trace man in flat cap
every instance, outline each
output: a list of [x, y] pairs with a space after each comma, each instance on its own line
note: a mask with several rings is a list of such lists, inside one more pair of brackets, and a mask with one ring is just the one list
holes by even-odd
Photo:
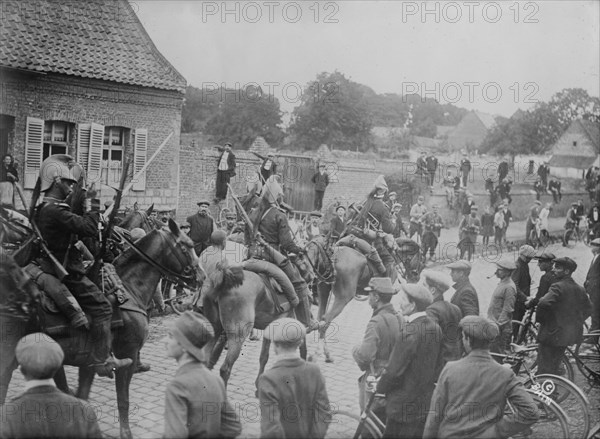
[[321, 231], [319, 225], [319, 223], [323, 215], [320, 211], [314, 211], [310, 213], [310, 218], [309, 223], [306, 228], [307, 236], [309, 241], [321, 235]]
[[[489, 351], [490, 343], [499, 336], [498, 329], [496, 324], [483, 317], [477, 316], [468, 316], [461, 319], [462, 340], [467, 356], [457, 361], [449, 362], [441, 373], [431, 400], [431, 410], [427, 418], [423, 439], [451, 438], [506, 438], [514, 435], [536, 422], [540, 415], [535, 402], [511, 369], [502, 366], [493, 359]], [[506, 404], [510, 402], [512, 410], [506, 410]]]
[[394, 222], [394, 228], [392, 234], [396, 240], [404, 235], [408, 235], [408, 233], [404, 226], [401, 215], [402, 204], [398, 203], [394, 203], [392, 207], [392, 218]]
[[199, 256], [210, 244], [210, 237], [214, 230], [216, 230], [216, 225], [214, 220], [208, 211], [210, 203], [208, 200], [202, 200], [196, 204], [200, 207], [199, 208], [197, 213], [188, 217], [186, 220], [190, 225], [190, 231], [189, 235], [194, 243], [195, 254]]
[[359, 404], [362, 412], [366, 403], [365, 385], [366, 380], [369, 375], [379, 377], [388, 361], [403, 322], [402, 316], [396, 312], [391, 302], [392, 296], [398, 293], [393, 286], [390, 278], [374, 277], [369, 281], [369, 285], [364, 290], [369, 296], [368, 302], [373, 310], [372, 316], [366, 327], [365, 334], [361, 343], [353, 348], [352, 355], [359, 368], [365, 373], [359, 378]]
[[464, 217], [461, 221], [459, 225], [460, 240], [457, 247], [460, 249], [460, 258], [463, 259], [466, 252], [467, 254], [467, 260], [472, 260], [481, 226], [480, 220], [477, 216], [478, 210], [477, 206], [473, 205], [470, 209], [470, 215]]
[[438, 159], [434, 154], [430, 153], [426, 159], [426, 163], [428, 175], [428, 181], [430, 188], [430, 193], [434, 192], [433, 191], [433, 186], [435, 179], [436, 172], [438, 167]]
[[214, 331], [212, 325], [203, 315], [190, 311], [186, 311], [168, 326], [168, 335], [163, 339], [167, 356], [176, 360], [179, 365], [174, 378], [167, 384], [165, 400], [164, 438], [204, 438], [221, 437], [230, 438], [237, 437], [241, 432], [241, 425], [233, 408], [228, 402], [225, 385], [220, 377], [208, 370], [205, 364], [206, 360], [202, 348], [214, 338]]
[[560, 375], [559, 364], [567, 346], [577, 343], [582, 342], [583, 324], [590, 315], [591, 311], [591, 303], [583, 287], [577, 284], [571, 276], [578, 266], [573, 260], [567, 257], [554, 259], [554, 273], [557, 281], [550, 286], [548, 293], [538, 302], [536, 319], [540, 324], [538, 335], [538, 374], [546, 373]]
[[399, 300], [401, 311], [405, 318], [405, 325], [401, 328], [400, 333], [389, 359], [388, 365], [382, 375], [377, 386], [377, 392], [386, 394], [386, 411], [387, 419], [384, 437], [395, 438], [413, 438], [422, 436], [431, 398], [437, 377], [441, 351], [442, 335], [440, 327], [424, 312], [432, 302], [432, 295], [424, 286], [416, 284], [403, 284], [399, 293]]
[[529, 215], [526, 222], [526, 234], [525, 236], [526, 244], [530, 245], [534, 244], [530, 239], [531, 232], [539, 219], [539, 215], [542, 203], [538, 200], [536, 200], [530, 209]]
[[433, 295], [433, 303], [427, 307], [426, 314], [438, 324], [442, 331], [443, 336], [442, 343], [441, 360], [439, 363], [439, 372], [448, 361], [454, 361], [460, 358], [462, 353], [460, 342], [459, 329], [459, 323], [462, 317], [462, 312], [458, 306], [444, 300], [444, 292], [450, 288], [452, 283], [451, 279], [445, 274], [438, 271], [426, 270], [421, 273], [425, 285]]
[[516, 268], [515, 262], [508, 258], [504, 258], [496, 263], [496, 268], [495, 275], [501, 280], [492, 294], [487, 315], [489, 319], [497, 324], [499, 329], [499, 335], [498, 339], [494, 341], [491, 348], [492, 352], [503, 353], [509, 348], [511, 337], [513, 331], [512, 322], [513, 313], [517, 294], [515, 285], [510, 276]]
[[422, 220], [423, 228], [422, 242], [423, 250], [423, 258], [425, 259], [429, 251], [429, 260], [435, 260], [435, 251], [437, 247], [441, 229], [443, 226], [443, 220], [438, 211], [438, 205], [434, 204], [432, 207], [432, 211], [425, 214]]
[[471, 264], [465, 260], [459, 260], [445, 266], [450, 269], [450, 275], [454, 283], [452, 286], [455, 292], [450, 301], [453, 304], [457, 305], [460, 309], [463, 317], [471, 315], [479, 315], [479, 304], [477, 292], [471, 283], [469, 277], [471, 270]]
[[588, 295], [592, 305], [591, 316], [592, 318], [591, 331], [600, 330], [600, 238], [596, 238], [590, 242], [590, 248], [593, 255], [593, 258], [588, 271], [584, 284], [585, 289]]
[[463, 152], [463, 157], [460, 163], [460, 168], [461, 182], [463, 187], [466, 188], [467, 186], [469, 173], [470, 173], [472, 168], [470, 160], [469, 160], [467, 152]]
[[410, 218], [409, 231], [409, 239], [413, 237], [415, 233], [421, 238], [423, 232], [422, 227], [422, 220], [428, 210], [427, 207], [424, 203], [425, 201], [424, 196], [418, 196], [417, 203], [412, 206], [409, 214]]
[[314, 185], [314, 189], [315, 193], [314, 198], [314, 210], [321, 210], [323, 202], [325, 191], [330, 182], [329, 176], [326, 170], [326, 166], [323, 162], [318, 165], [318, 170], [313, 176], [311, 181]]
[[395, 203], [396, 205], [397, 201], [397, 194], [394, 190], [387, 195], [387, 200], [384, 201], [384, 202], [389, 209], [392, 210]]
[[[529, 300], [531, 291], [531, 279], [529, 265], [536, 253], [534, 248], [529, 245], [522, 245], [519, 249], [519, 255], [515, 263], [516, 267], [511, 276], [517, 290], [517, 295], [514, 307], [513, 319], [520, 321], [522, 320], [526, 310], [525, 303]], [[518, 334], [518, 328], [516, 324], [513, 327], [513, 333]]]
[[338, 205], [335, 210], [336, 215], [331, 219], [330, 224], [328, 236], [328, 241], [331, 245], [336, 242], [341, 236], [345, 229], [346, 225], [346, 208], [342, 205]]
[[536, 296], [527, 300], [525, 304], [526, 308], [536, 307], [540, 299], [548, 292], [550, 287], [556, 280], [553, 271], [554, 261], [556, 257], [553, 253], [544, 250], [541, 254], [532, 257], [538, 261], [538, 267], [543, 274], [540, 279]]
[[62, 365], [64, 354], [59, 344], [44, 333], [33, 333], [20, 339], [15, 350], [15, 356], [25, 380], [25, 391], [2, 407], [2, 419], [0, 423], [0, 438], [101, 438], [101, 434], [94, 411], [86, 402], [64, 393], [56, 388], [53, 377]]
[[271, 369], [267, 370], [259, 377], [257, 386], [261, 412], [261, 438], [324, 438], [332, 416], [324, 378], [317, 364], [307, 362], [299, 357], [299, 347], [307, 334], [304, 325], [294, 318], [283, 318], [274, 321], [265, 329], [264, 337], [274, 343], [275, 361]]

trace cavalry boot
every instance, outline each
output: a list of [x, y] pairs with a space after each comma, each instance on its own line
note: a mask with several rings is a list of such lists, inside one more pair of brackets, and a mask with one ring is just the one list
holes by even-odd
[[124, 367], [130, 366], [134, 361], [128, 358], [124, 359], [117, 359], [110, 353], [111, 339], [110, 327], [111, 323], [109, 319], [101, 322], [93, 322], [90, 333], [93, 345], [93, 360], [90, 367], [94, 368], [96, 372], [99, 376], [112, 378], [114, 370]]
[[373, 250], [369, 252], [366, 256], [367, 258], [373, 265], [377, 270], [380, 275], [384, 276], [386, 273], [386, 268], [381, 259], [378, 253], [374, 248]]

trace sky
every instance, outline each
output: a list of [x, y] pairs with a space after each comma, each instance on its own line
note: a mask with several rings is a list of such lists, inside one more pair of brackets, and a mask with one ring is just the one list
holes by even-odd
[[496, 115], [509, 116], [518, 109], [526, 110], [565, 88], [583, 88], [592, 96], [600, 96], [600, 2], [560, 0], [528, 1], [451, 1], [433, 2], [411, 1], [227, 1], [176, 1], [136, 0], [130, 2], [157, 48], [186, 79], [193, 86], [241, 88], [247, 85], [257, 85], [279, 98], [285, 121], [298, 103], [306, 84], [322, 72], [339, 71], [352, 80], [370, 87], [377, 93], [419, 94], [439, 101]]

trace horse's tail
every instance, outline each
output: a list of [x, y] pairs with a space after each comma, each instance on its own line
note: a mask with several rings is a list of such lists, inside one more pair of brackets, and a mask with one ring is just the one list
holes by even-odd
[[214, 290], [222, 289], [226, 289], [226, 290], [240, 286], [244, 280], [244, 274], [242, 266], [230, 266], [226, 259], [221, 262], [217, 263], [214, 271], [210, 275]]

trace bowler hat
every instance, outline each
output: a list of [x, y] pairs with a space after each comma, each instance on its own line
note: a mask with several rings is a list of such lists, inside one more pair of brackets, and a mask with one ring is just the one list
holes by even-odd
[[563, 267], [570, 271], [570, 272], [574, 272], [577, 268], [577, 264], [575, 261], [568, 257], [563, 257], [559, 258], [556, 258], [554, 261], [555, 267]]
[[459, 326], [464, 334], [470, 338], [475, 340], [492, 341], [496, 339], [499, 335], [499, 328], [494, 322], [484, 317], [472, 315], [471, 316], [467, 316], [461, 319]]
[[369, 282], [368, 286], [363, 289], [366, 293], [375, 292], [381, 294], [389, 294], [394, 295], [398, 292], [393, 288], [391, 280], [389, 277], [373, 277]]
[[437, 290], [442, 292], [446, 290], [451, 287], [452, 283], [451, 279], [445, 274], [441, 272], [437, 271], [429, 270], [422, 271], [422, 275], [428, 285], [433, 286]]
[[186, 311], [169, 325], [171, 335], [176, 339], [186, 352], [201, 362], [204, 358], [202, 350], [205, 344], [214, 339], [214, 330], [210, 322], [201, 314], [190, 311]]
[[446, 265], [447, 268], [457, 270], [466, 270], [470, 271], [472, 267], [470, 262], [469, 262], [465, 260], [459, 260]]
[[421, 285], [415, 284], [402, 284], [401, 288], [406, 294], [416, 305], [418, 310], [423, 310], [433, 302], [433, 297], [431, 293], [428, 289]]
[[205, 199], [202, 200], [197, 203], [198, 206], [205, 205], [210, 206], [210, 201], [209, 201]]
[[31, 377], [35, 379], [44, 379], [51, 378], [62, 365], [64, 354], [60, 345], [46, 334], [42, 333], [34, 333], [21, 338], [16, 345], [15, 352], [16, 360]]
[[516, 265], [514, 261], [512, 259], [504, 258], [497, 262], [496, 261], [496, 266], [501, 269], [510, 270], [514, 270], [516, 269]]
[[553, 253], [552, 253], [548, 251], [544, 251], [539, 255], [537, 255], [532, 258], [542, 261], [551, 261], [557, 258], [556, 257]]
[[300, 343], [306, 337], [306, 327], [300, 322], [293, 318], [282, 318], [274, 321], [268, 325], [264, 332], [264, 337], [268, 340], [270, 340], [275, 343]]

